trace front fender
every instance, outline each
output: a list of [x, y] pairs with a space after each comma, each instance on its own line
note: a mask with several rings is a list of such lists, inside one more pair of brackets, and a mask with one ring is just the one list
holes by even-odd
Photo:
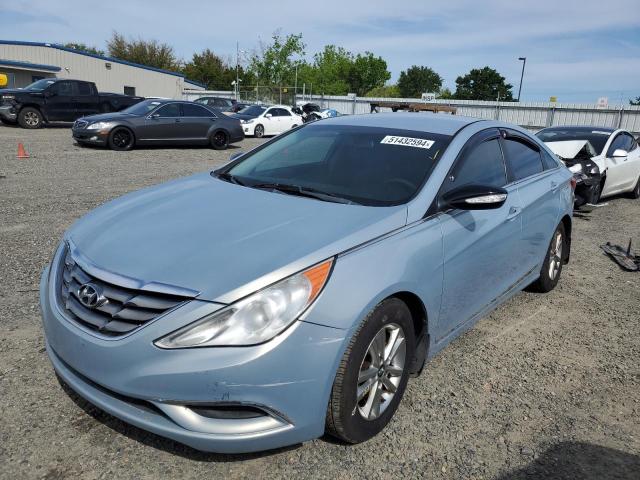
[[442, 233], [439, 218], [435, 216], [407, 226], [383, 237], [339, 255], [330, 278], [324, 290], [313, 307], [300, 320], [327, 326], [354, 331], [372, 309], [384, 299], [401, 292], [408, 292], [417, 296], [421, 301], [427, 314], [428, 322], [427, 328], [429, 333], [436, 328], [441, 300], [443, 280], [443, 254]]

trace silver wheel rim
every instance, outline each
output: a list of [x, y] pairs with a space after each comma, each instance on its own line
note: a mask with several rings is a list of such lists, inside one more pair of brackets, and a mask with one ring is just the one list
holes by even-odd
[[379, 418], [389, 405], [397, 391], [403, 374], [406, 357], [406, 341], [403, 329], [398, 325], [393, 323], [383, 326], [374, 337], [367, 350], [359, 370], [356, 395], [357, 408], [361, 416], [367, 420], [374, 420]]
[[561, 232], [557, 232], [552, 243], [549, 254], [549, 278], [554, 281], [559, 272], [562, 260], [562, 252], [563, 244]]
[[26, 112], [24, 118], [27, 125], [32, 126], [37, 126], [39, 123], [39, 116], [34, 112]]

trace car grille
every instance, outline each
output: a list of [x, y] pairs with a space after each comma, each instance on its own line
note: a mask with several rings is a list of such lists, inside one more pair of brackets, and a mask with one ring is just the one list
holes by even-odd
[[62, 257], [61, 270], [58, 289], [59, 293], [59, 303], [68, 317], [85, 327], [110, 337], [121, 336], [131, 332], [186, 301], [189, 297], [126, 288], [100, 279], [84, 271], [74, 260], [68, 248]]
[[77, 120], [74, 122], [73, 129], [85, 129], [88, 125], [89, 122], [82, 120]]

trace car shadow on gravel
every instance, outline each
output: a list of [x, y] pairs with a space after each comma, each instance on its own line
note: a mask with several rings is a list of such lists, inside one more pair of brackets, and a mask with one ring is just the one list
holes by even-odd
[[[117, 433], [152, 448], [156, 449], [191, 460], [202, 462], [227, 463], [239, 462], [279, 454], [297, 449], [302, 445], [300, 444], [259, 452], [243, 454], [227, 454], [203, 452], [169, 439], [144, 430], [124, 422], [108, 413], [101, 410], [80, 396], [67, 385], [60, 377], [56, 376], [59, 383], [70, 399], [88, 415]], [[76, 428], [83, 429], [87, 432], [94, 427], [88, 422], [76, 421], [74, 423]]]
[[626, 480], [637, 480], [640, 476], [640, 456], [631, 454], [618, 450], [587, 443], [577, 442], [561, 442], [550, 447], [536, 459], [527, 466], [500, 476], [495, 480], [521, 480], [528, 479], [563, 480], [603, 480], [607, 479]]
[[[214, 151], [210, 145], [204, 144], [200, 145], [154, 145], [134, 146], [134, 148], [130, 150], [117, 153], [131, 153], [137, 151], [143, 151], [147, 150], [151, 151], [156, 150], [188, 150], [192, 149], [197, 150], [210, 150]], [[82, 144], [75, 142], [72, 144], [76, 147], [84, 149], [101, 150], [111, 151], [104, 146], [88, 144]], [[238, 145], [231, 144], [227, 146], [226, 151], [243, 148]]]

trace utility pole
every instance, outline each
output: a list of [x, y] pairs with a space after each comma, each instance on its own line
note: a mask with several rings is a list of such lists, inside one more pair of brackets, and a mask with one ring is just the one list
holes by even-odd
[[239, 100], [238, 96], [239, 92], [239, 43], [237, 40], [236, 45], [236, 76], [235, 91], [236, 89], [235, 96], [237, 102]]
[[523, 79], [526, 63], [526, 57], [519, 57], [518, 60], [523, 62], [521, 76], [519, 88], [517, 101], [519, 102], [520, 100], [521, 91], [522, 87]]
[[295, 69], [295, 76], [294, 97], [293, 106], [295, 107], [297, 104], [297, 90], [298, 70], [298, 66], [296, 62]]

